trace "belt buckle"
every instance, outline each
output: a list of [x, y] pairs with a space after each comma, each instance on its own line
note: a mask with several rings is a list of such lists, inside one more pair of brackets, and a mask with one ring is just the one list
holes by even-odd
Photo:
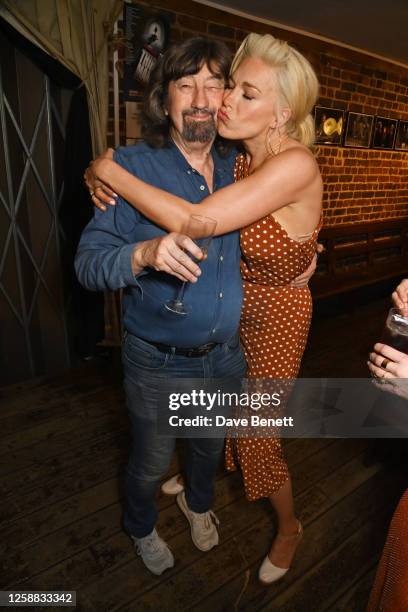
[[207, 354], [214, 348], [215, 344], [210, 342], [203, 345], [197, 349], [199, 355], [205, 355]]
[[200, 347], [198, 347], [189, 349], [187, 353], [187, 357], [191, 358], [195, 357], [199, 357], [207, 354], [210, 350], [208, 347], [209, 343]]

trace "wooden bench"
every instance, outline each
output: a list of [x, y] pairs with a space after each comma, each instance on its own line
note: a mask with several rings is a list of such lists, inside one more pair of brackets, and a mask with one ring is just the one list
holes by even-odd
[[408, 218], [394, 220], [365, 223], [348, 224], [324, 228], [319, 235], [319, 241], [325, 246], [325, 251], [319, 257], [317, 270], [311, 281], [311, 288], [314, 298], [324, 298], [354, 289], [408, 274]]

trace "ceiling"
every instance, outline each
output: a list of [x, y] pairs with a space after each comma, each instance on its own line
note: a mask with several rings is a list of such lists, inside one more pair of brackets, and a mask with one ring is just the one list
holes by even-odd
[[332, 39], [392, 60], [408, 65], [408, 0], [249, 0], [217, 0], [213, 2], [203, 0], [203, 3], [220, 8], [231, 9], [250, 16], [258, 17]]

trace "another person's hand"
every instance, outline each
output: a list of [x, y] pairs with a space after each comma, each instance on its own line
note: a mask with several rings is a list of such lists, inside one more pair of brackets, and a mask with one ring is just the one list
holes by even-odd
[[302, 288], [308, 285], [309, 281], [315, 272], [317, 265], [317, 255], [324, 251], [323, 245], [317, 242], [316, 248], [316, 252], [313, 258], [311, 263], [305, 272], [304, 272], [293, 280], [289, 285], [296, 288]]
[[397, 350], [387, 345], [378, 342], [369, 356], [368, 366], [371, 373], [382, 385], [383, 389], [389, 391], [402, 397], [408, 397], [408, 355]]
[[108, 148], [104, 153], [91, 162], [85, 171], [84, 176], [85, 183], [90, 193], [92, 201], [97, 208], [102, 211], [106, 211], [107, 209], [106, 204], [111, 205], [115, 205], [116, 203], [117, 194], [107, 185], [98, 178], [98, 168], [101, 162], [108, 160], [113, 160], [114, 149]]
[[404, 279], [397, 287], [395, 291], [394, 291], [392, 295], [392, 299], [395, 305], [401, 312], [404, 316], [408, 316], [408, 279]]
[[370, 360], [368, 363], [369, 368], [373, 375], [382, 378], [408, 378], [408, 355], [397, 350], [387, 345], [380, 343], [375, 344], [373, 352], [369, 354]]
[[135, 275], [139, 273], [146, 268], [152, 268], [158, 271], [162, 271], [177, 277], [182, 281], [196, 282], [201, 273], [199, 266], [190, 258], [186, 251], [198, 260], [203, 260], [203, 254], [201, 250], [188, 236], [176, 233], [169, 234], [145, 241], [137, 244], [132, 255], [132, 270]]

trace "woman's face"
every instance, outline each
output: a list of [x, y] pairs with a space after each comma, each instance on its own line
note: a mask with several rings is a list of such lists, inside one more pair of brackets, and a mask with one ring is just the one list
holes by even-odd
[[276, 127], [277, 119], [278, 97], [276, 91], [276, 82], [274, 70], [259, 58], [251, 57], [244, 59], [232, 76], [229, 89], [225, 91], [222, 106], [218, 113], [218, 133], [227, 139], [248, 140], [260, 137], [264, 139], [268, 129]]

